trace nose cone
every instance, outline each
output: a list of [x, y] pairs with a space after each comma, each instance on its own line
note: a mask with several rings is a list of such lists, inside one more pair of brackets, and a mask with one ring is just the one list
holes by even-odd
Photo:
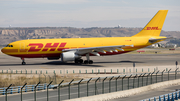
[[4, 48], [0, 50], [2, 51], [1, 52], [5, 54], [6, 54], [6, 49]]
[[5, 54], [11, 55], [13, 53], [17, 53], [18, 51], [18, 49], [11, 49], [8, 47], [3, 47], [5, 48], [1, 49], [1, 52]]

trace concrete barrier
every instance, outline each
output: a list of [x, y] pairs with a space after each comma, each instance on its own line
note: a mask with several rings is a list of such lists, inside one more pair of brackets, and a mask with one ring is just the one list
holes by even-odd
[[162, 82], [146, 86], [133, 89], [121, 91], [111, 93], [103, 94], [92, 96], [85, 97], [73, 99], [67, 100], [63, 100], [66, 101], [104, 101], [112, 99], [120, 98], [129, 96], [140, 93], [150, 90], [151, 90], [161, 87], [166, 87], [168, 86], [180, 84], [180, 79], [176, 79], [178, 80], [174, 80]]

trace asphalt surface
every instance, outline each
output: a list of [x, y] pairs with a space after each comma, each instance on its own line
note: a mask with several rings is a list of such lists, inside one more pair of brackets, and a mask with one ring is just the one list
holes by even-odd
[[[145, 86], [151, 84], [151, 76], [143, 76], [145, 77], [134, 78], [130, 78], [128, 81], [128, 78], [124, 78], [122, 81], [122, 78], [118, 79], [117, 82], [117, 91], [122, 91], [123, 88], [123, 90], [132, 89], [138, 87]], [[70, 96], [70, 98], [70, 99], [77, 98], [78, 98], [78, 85], [71, 85], [70, 88], [70, 95], [69, 94], [69, 88], [67, 87], [60, 88], [60, 99], [63, 100], [69, 99]], [[103, 89], [102, 85], [103, 85], [102, 79], [95, 84], [95, 81], [90, 82], [88, 85], [88, 96], [92, 96], [96, 94], [101, 94], [103, 93]], [[154, 93], [153, 94], [151, 90], [150, 94], [146, 94], [148, 93], [146, 92], [141, 93], [146, 95], [146, 96], [136, 97], [137, 96], [123, 98], [114, 100], [111, 101], [133, 101], [131, 100], [136, 101], [147, 98], [152, 97], [156, 95], [166, 94], [168, 92], [163, 92], [157, 93], [159, 92]], [[112, 80], [110, 83], [108, 79], [104, 83], [104, 93], [115, 92], [116, 90], [116, 80]], [[49, 90], [48, 95], [49, 93], [48, 99], [49, 97], [49, 101], [58, 101], [58, 90], [56, 89], [52, 90]], [[43, 101], [47, 100], [47, 92], [46, 90], [44, 91], [40, 91], [36, 92], [36, 100], [39, 101]], [[80, 84], [79, 88], [79, 97], [83, 97], [87, 96], [87, 83], [82, 83], [84, 84]], [[23, 101], [34, 101], [34, 92], [29, 92], [31, 93], [23, 93]], [[20, 101], [21, 96], [18, 94], [13, 95], [9, 94], [8, 97], [8, 101]], [[162, 76], [161, 75], [157, 75], [157, 82], [161, 82], [162, 78]], [[152, 78], [152, 84], [155, 83], [156, 83], [156, 75], [153, 75]], [[170, 80], [176, 79], [174, 74], [170, 74], [169, 76]], [[168, 80], [168, 75], [163, 75], [163, 81], [164, 81]], [[5, 101], [5, 96], [1, 96], [0, 99], [0, 101]], [[180, 74], [178, 74], [177, 77], [178, 80], [180, 78]], [[172, 93], [173, 91], [174, 87], [171, 91]], [[132, 98], [135, 97], [136, 99]], [[123, 81], [123, 86], [122, 84]], [[129, 81], [129, 86], [128, 84]], [[110, 89], [109, 87], [110, 84]], [[139, 84], [138, 82], [139, 80]], [[175, 88], [177, 88], [176, 86]]]
[[[151, 66], [164, 66], [175, 65], [175, 62], [178, 61], [180, 62], [180, 54], [124, 54], [109, 56], [103, 56], [97, 57], [99, 56], [95, 56], [89, 57], [95, 62], [92, 64], [76, 64], [72, 62], [64, 63], [59, 60], [48, 60], [45, 58], [41, 58], [25, 59], [27, 65], [21, 65], [21, 59], [19, 58], [8, 56], [1, 53], [0, 56], [0, 70], [4, 70], [8, 69], [15, 70], [36, 69], [68, 69], [77, 68], [81, 69], [88, 68], [107, 68], [112, 67], [110, 68], [117, 67], [132, 67], [134, 62], [136, 66], [136, 67]], [[85, 57], [82, 58], [85, 60]]]

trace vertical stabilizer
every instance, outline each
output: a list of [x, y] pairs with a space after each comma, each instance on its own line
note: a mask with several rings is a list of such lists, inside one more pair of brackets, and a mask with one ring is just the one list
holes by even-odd
[[146, 36], [159, 36], [161, 32], [161, 30], [163, 26], [165, 20], [168, 10], [159, 10], [156, 14], [149, 22], [139, 33], [131, 37], [140, 37], [143, 36], [141, 37]]

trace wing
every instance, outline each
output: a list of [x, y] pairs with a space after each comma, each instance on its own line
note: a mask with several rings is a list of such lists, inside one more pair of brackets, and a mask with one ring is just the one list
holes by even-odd
[[71, 49], [67, 49], [61, 50], [64, 52], [73, 51], [76, 53], [74, 54], [83, 55], [89, 53], [93, 54], [97, 56], [101, 56], [100, 55], [98, 52], [106, 53], [107, 52], [118, 52], [118, 50], [123, 51], [125, 51], [121, 48], [129, 46], [132, 47], [134, 47], [134, 45], [118, 45], [116, 46], [109, 46], [95, 47], [83, 48]]

